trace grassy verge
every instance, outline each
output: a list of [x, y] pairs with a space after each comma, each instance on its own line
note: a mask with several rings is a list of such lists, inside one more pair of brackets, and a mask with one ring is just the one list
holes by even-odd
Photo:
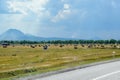
[[[5, 77], [5, 78], [1, 78], [0, 80], [16, 80], [21, 77], [24, 77], [32, 75], [32, 76], [37, 74], [41, 74], [46, 72], [55, 71], [63, 69], [71, 68], [77, 66], [88, 64], [97, 62], [110, 60], [114, 58], [108, 57], [103, 57], [105, 58], [98, 59], [94, 60], [96, 59], [87, 60], [80, 62], [79, 61], [75, 62], [67, 63], [66, 64], [56, 65], [52, 67], [44, 68], [29, 69], [28, 69], [13, 71], [9, 72], [0, 74], [2, 77]], [[120, 58], [120, 56], [118, 56], [115, 58], [113, 59]], [[8, 77], [7, 79], [6, 77], [7, 75]]]

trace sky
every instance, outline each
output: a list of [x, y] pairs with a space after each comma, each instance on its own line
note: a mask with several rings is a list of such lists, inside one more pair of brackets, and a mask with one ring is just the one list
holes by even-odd
[[99, 38], [102, 39], [120, 39], [120, 0], [0, 0], [0, 34], [1, 34], [7, 30], [10, 29], [17, 29], [27, 34], [31, 34], [36, 36], [45, 37], [55, 37], [70, 38], [89, 39]]

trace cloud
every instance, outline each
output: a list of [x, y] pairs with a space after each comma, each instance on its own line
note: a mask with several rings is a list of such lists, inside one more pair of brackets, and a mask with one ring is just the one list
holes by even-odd
[[69, 9], [70, 7], [70, 5], [68, 4], [64, 4], [64, 9]]
[[21, 0], [23, 1], [17, 0], [11, 0], [6, 2], [8, 3], [10, 12], [18, 12], [25, 15], [29, 14], [29, 12], [32, 12], [38, 15], [42, 13], [42, 12], [46, 10], [44, 6], [46, 5], [49, 0]]
[[64, 4], [63, 9], [59, 10], [59, 11], [56, 16], [53, 17], [52, 22], [56, 22], [63, 19], [67, 18], [72, 12], [71, 8], [70, 10], [70, 5], [68, 4]]
[[5, 2], [9, 0], [0, 0], [0, 14], [10, 14], [10, 12], [8, 10], [7, 2]]

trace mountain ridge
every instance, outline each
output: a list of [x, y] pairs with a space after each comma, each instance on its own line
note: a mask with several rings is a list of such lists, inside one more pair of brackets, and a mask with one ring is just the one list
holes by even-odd
[[30, 34], [26, 34], [19, 30], [15, 29], [8, 29], [7, 31], [0, 35], [0, 40], [14, 40], [12, 41], [20, 40], [24, 40], [37, 41], [42, 41], [45, 40], [43, 41], [54, 40], [72, 40], [72, 38], [64, 38], [50, 37], [48, 38], [35, 36]]

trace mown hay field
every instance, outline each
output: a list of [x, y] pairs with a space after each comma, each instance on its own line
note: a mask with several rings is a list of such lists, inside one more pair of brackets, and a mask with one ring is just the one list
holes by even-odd
[[[73, 48], [76, 46], [72, 45], [65, 45], [61, 47], [59, 46], [54, 45], [50, 45], [47, 50], [44, 50], [42, 46], [37, 46], [34, 48], [30, 48], [32, 47], [25, 45], [27, 46], [20, 45], [17, 45], [13, 46], [9, 46], [6, 48], [0, 47], [0, 78], [8, 78], [14, 76], [16, 76], [22, 74], [30, 73], [39, 71], [40, 72], [44, 72], [45, 69], [45, 72], [53, 70], [53, 68], [62, 67], [66, 68], [76, 66], [93, 62], [100, 61], [105, 60], [103, 59], [108, 59], [119, 58], [120, 56], [120, 49], [116, 48], [95, 48], [82, 47], [81, 45], [77, 45], [77, 48]], [[109, 45], [105, 45], [107, 46], [109, 47]], [[113, 56], [113, 52], [115, 52], [114, 54]]]

